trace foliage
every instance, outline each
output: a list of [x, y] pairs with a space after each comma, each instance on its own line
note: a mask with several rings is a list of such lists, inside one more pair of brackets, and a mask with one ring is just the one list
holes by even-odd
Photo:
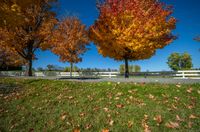
[[[14, 49], [11, 48], [7, 46], [0, 42], [0, 68], [11, 67], [16, 67], [21, 66], [25, 63], [24, 59], [19, 56]], [[0, 41], [2, 41], [1, 39]]]
[[175, 84], [171, 85], [165, 84], [123, 83], [102, 82], [98, 83], [85, 83], [77, 82], [27, 79], [16, 79], [0, 78], [0, 129], [3, 131], [68, 131], [73, 132], [75, 129], [81, 131], [90, 131], [99, 132], [106, 129], [113, 132], [144, 131], [147, 129], [155, 132], [160, 131], [199, 131], [200, 118], [199, 115], [200, 103], [197, 102], [200, 100], [200, 84], [187, 85]]
[[[36, 58], [34, 52], [38, 49], [40, 48], [45, 49], [49, 46], [46, 42], [49, 38], [51, 34], [51, 32], [57, 22], [56, 18], [55, 17], [55, 13], [51, 11], [51, 7], [50, 3], [54, 0], [29, 0], [26, 2], [22, 2], [22, 0], [18, 1], [18, 2], [10, 0], [6, 2], [1, 1], [6, 9], [2, 8], [1, 9], [2, 13], [8, 12], [8, 14], [7, 15], [3, 15], [3, 20], [4, 18], [6, 22], [2, 27], [1, 30], [3, 30], [7, 38], [3, 41], [7, 44], [5, 45], [14, 49], [22, 58], [26, 60], [26, 62], [28, 65], [28, 73], [31, 77], [32, 73], [32, 60]], [[13, 26], [13, 22], [11, 23], [7, 22], [8, 19], [12, 19], [11, 17], [17, 13], [17, 14], [20, 18], [19, 20], [14, 22], [14, 28]]]
[[53, 35], [50, 41], [51, 45], [52, 43], [51, 48], [52, 52], [56, 54], [60, 57], [60, 61], [64, 62], [77, 63], [81, 61], [82, 60], [80, 56], [81, 55], [88, 49], [86, 47], [89, 43], [88, 37], [87, 35], [86, 26], [82, 24], [80, 20], [78, 18], [74, 17], [68, 17], [59, 23], [57, 30], [54, 30]]
[[175, 71], [180, 70], [187, 70], [192, 68], [193, 64], [192, 65], [192, 60], [191, 56], [187, 53], [180, 54], [178, 53], [173, 53], [168, 57], [168, 61], [167, 63], [171, 69]]
[[[129, 71], [130, 73], [135, 72], [140, 72], [141, 71], [141, 67], [138, 65], [129, 65]], [[119, 69], [120, 73], [124, 73], [125, 71], [125, 65], [121, 64], [123, 65], [120, 65]]]
[[48, 66], [47, 64], [47, 68], [50, 72], [51, 71], [55, 70], [55, 66], [50, 64]]
[[[125, 60], [125, 65], [128, 65], [128, 60], [136, 60], [147, 59], [156, 53], [156, 49], [160, 49], [172, 42], [176, 37], [172, 35], [171, 30], [175, 29], [176, 19], [169, 16], [172, 14], [172, 10], [169, 6], [165, 6], [161, 3], [157, 2], [154, 0], [103, 0], [97, 4], [100, 14], [98, 18], [95, 22], [90, 28], [89, 38], [96, 44], [99, 52], [101, 54], [105, 57], [110, 57], [116, 60]], [[127, 68], [126, 73], [128, 74]]]

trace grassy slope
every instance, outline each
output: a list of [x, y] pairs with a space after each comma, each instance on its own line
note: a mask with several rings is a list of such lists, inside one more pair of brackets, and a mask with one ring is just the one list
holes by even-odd
[[42, 131], [72, 131], [75, 129], [79, 129], [82, 131], [100, 131], [103, 129], [108, 129], [111, 131], [141, 131], [150, 129], [153, 131], [200, 131], [200, 84], [188, 85], [170, 85], [148, 84], [119, 83], [121, 84], [107, 82], [97, 83], [84, 83], [60, 81], [44, 80], [30, 80], [8, 79], [4, 79], [0, 78], [0, 131]]

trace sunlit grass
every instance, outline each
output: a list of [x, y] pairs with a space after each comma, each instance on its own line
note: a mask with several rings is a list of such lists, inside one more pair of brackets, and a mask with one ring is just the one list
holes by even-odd
[[186, 85], [151, 84], [135, 83], [113, 83], [109, 82], [93, 83], [70, 82], [64, 81], [20, 79], [8, 79], [0, 79], [0, 130], [3, 131], [71, 131], [79, 130], [84, 131], [100, 131], [104, 130], [117, 131], [146, 131], [150, 130], [155, 131], [198, 131], [200, 128], [200, 105], [198, 102], [200, 99], [200, 84]]

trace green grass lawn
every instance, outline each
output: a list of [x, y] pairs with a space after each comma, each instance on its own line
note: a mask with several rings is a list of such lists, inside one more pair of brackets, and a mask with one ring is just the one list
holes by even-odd
[[114, 132], [124, 132], [133, 131], [137, 132], [150, 130], [154, 132], [173, 131], [179, 131], [183, 132], [188, 131], [200, 131], [200, 84], [186, 85], [150, 84], [136, 83], [113, 83], [109, 82], [93, 83], [70, 82], [64, 81], [45, 80], [17, 79], [0, 78], [0, 131], [51, 131], [53, 132], [58, 131], [86, 131], [99, 132], [108, 130]]

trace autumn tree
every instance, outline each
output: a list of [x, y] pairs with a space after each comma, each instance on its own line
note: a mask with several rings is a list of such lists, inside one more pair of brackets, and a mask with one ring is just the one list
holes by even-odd
[[[40, 48], [45, 49], [49, 46], [46, 42], [49, 38], [51, 34], [51, 32], [57, 22], [55, 18], [55, 13], [51, 11], [52, 3], [53, 1], [55, 2], [56, 0], [27, 0], [26, 2], [21, 0], [18, 1], [14, 0], [9, 0], [5, 2], [1, 2], [3, 6], [4, 4], [5, 9], [1, 7], [0, 12], [4, 15], [2, 15], [4, 22], [0, 24], [2, 29], [7, 35], [7, 37], [6, 44], [8, 47], [12, 47], [17, 53], [19, 55], [24, 59], [26, 60], [27, 68], [27, 75], [32, 76], [32, 60], [36, 59], [35, 55], [35, 51]], [[16, 19], [15, 23], [10, 20], [12, 16], [16, 15], [17, 13], [17, 15], [14, 20]]]
[[176, 37], [172, 35], [171, 30], [175, 29], [176, 19], [170, 16], [172, 13], [172, 9], [168, 6], [154, 0], [103, 0], [100, 2], [98, 2], [97, 6], [99, 10], [100, 14], [98, 18], [93, 25], [89, 28], [89, 36], [92, 41], [96, 44], [99, 52], [101, 54], [105, 57], [110, 57], [116, 60], [125, 60], [125, 78], [129, 77], [128, 64], [128, 60], [132, 61], [151, 58], [150, 57], [156, 53], [156, 49], [160, 49], [172, 42]]
[[7, 67], [15, 67], [22, 66], [25, 62], [23, 58], [20, 57], [22, 56], [19, 56], [15, 50], [10, 48], [10, 47], [0, 45], [0, 70], [1, 68], [3, 69]]
[[13, 48], [6, 45], [7, 34], [3, 31], [5, 30], [0, 29], [0, 68], [5, 69], [3, 68], [10, 67], [15, 67], [22, 66], [25, 62], [23, 58], [17, 54], [17, 53]]
[[80, 20], [76, 17], [66, 17], [66, 18], [62, 20], [59, 24], [57, 29], [53, 32], [53, 36], [50, 41], [52, 47], [51, 48], [52, 52], [59, 56], [61, 62], [69, 62], [70, 64], [70, 75], [72, 78], [72, 74], [73, 64], [82, 61], [81, 55], [86, 52], [87, 48], [87, 46], [89, 43], [88, 34], [86, 28], [86, 26], [82, 24]]
[[175, 71], [180, 70], [186, 70], [191, 69], [193, 65], [192, 63], [192, 59], [190, 55], [191, 54], [189, 54], [185, 52], [185, 53], [182, 54], [178, 53], [172, 53], [168, 58], [168, 59], [167, 63], [170, 68]]

